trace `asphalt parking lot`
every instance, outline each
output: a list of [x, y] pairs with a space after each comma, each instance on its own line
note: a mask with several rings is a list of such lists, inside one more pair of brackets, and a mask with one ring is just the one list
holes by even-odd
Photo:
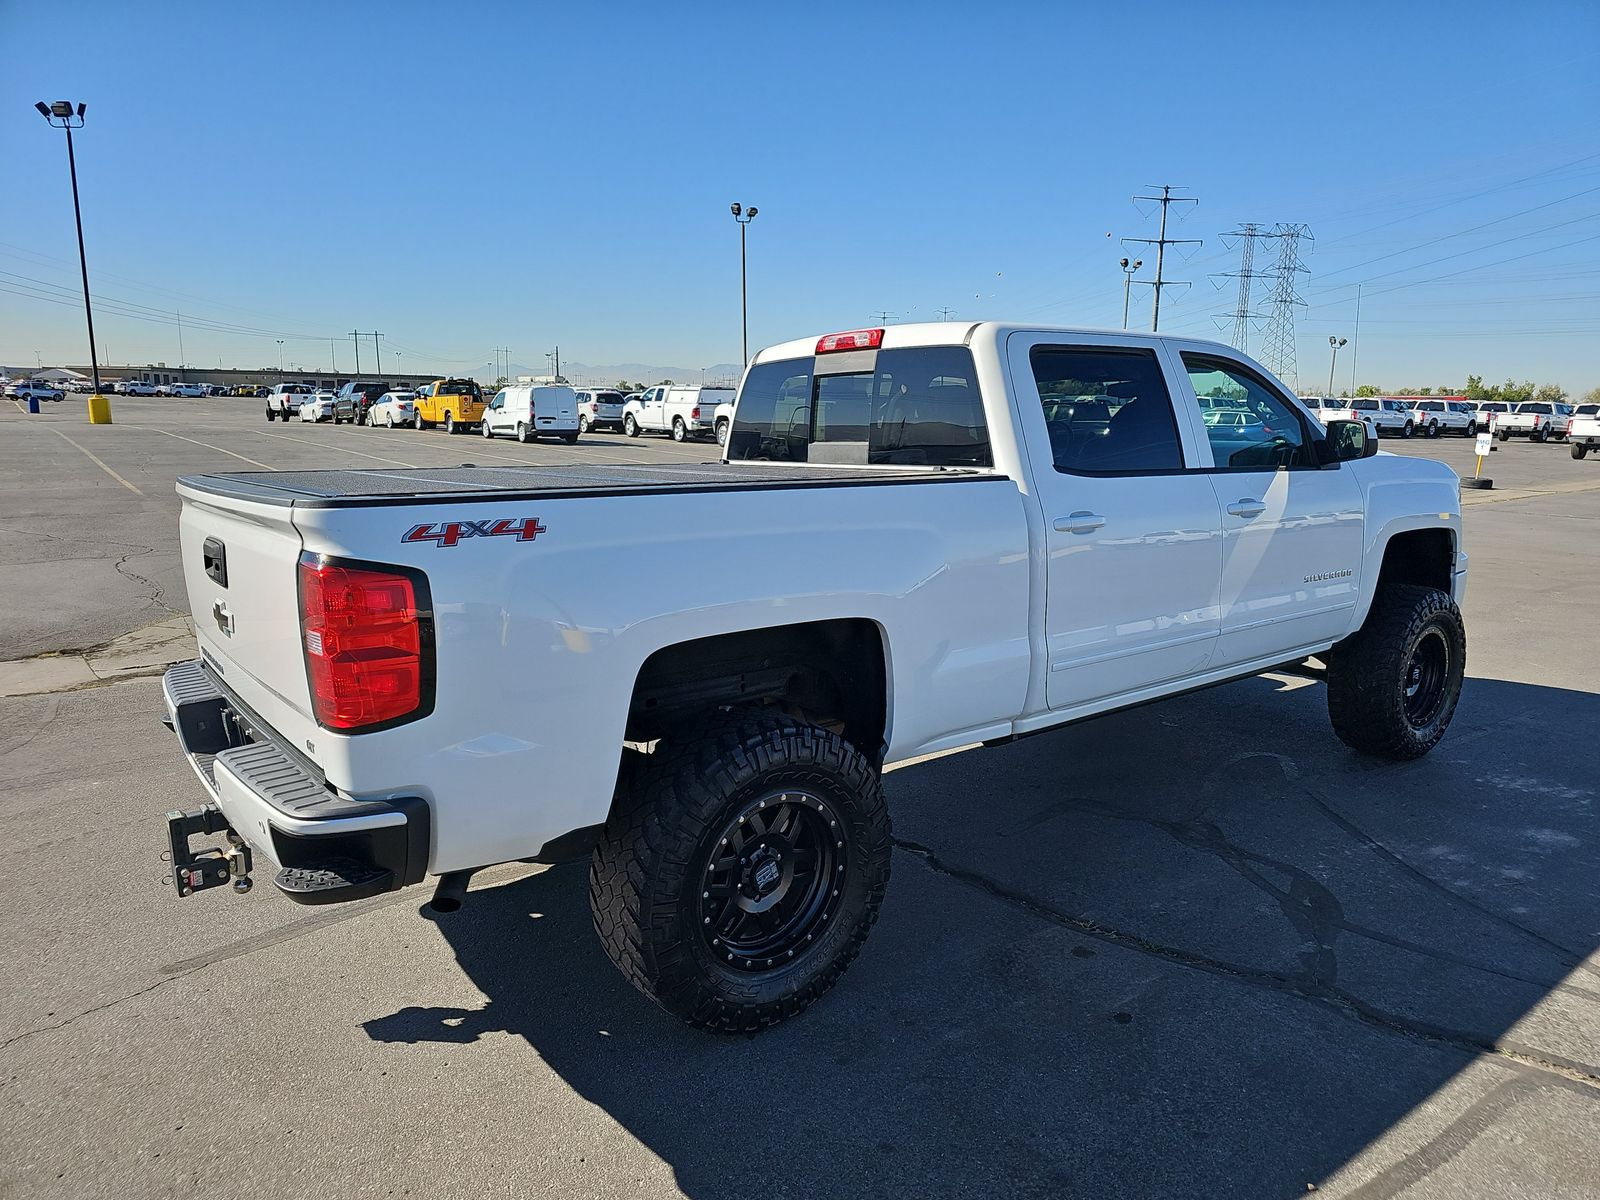
[[[160, 717], [159, 680], [142, 669], [0, 698], [0, 907], [6, 914], [0, 997], [0, 1196], [893, 1196], [1362, 1197], [1596, 1196], [1600, 1188], [1600, 811], [1592, 760], [1600, 716], [1600, 461], [1574, 462], [1564, 447], [1510, 441], [1485, 461], [1496, 490], [1466, 497], [1468, 680], [1452, 730], [1429, 757], [1401, 766], [1359, 759], [1331, 735], [1321, 683], [1296, 675], [1263, 676], [996, 748], [916, 762], [886, 777], [898, 847], [885, 915], [845, 981], [802, 1018], [752, 1040], [698, 1035], [651, 1007], [614, 971], [591, 935], [582, 866], [485, 871], [459, 914], [424, 919], [425, 887], [329, 910], [297, 908], [267, 888], [180, 901], [162, 881], [161, 814], [202, 798]], [[187, 609], [175, 547], [176, 475], [214, 470], [528, 462], [706, 461], [716, 447], [591, 433], [577, 447], [263, 421], [259, 401], [117, 399], [113, 427], [86, 425], [80, 397], [30, 417], [0, 404], [0, 659], [24, 668], [178, 622]], [[1384, 449], [1439, 458], [1471, 474], [1471, 442], [1385, 440]]]

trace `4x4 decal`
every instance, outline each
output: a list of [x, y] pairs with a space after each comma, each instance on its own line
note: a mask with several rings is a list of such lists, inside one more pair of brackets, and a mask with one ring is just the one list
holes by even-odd
[[438, 547], [451, 547], [468, 538], [510, 536], [521, 542], [530, 542], [546, 530], [537, 517], [515, 519], [499, 519], [419, 524], [408, 530], [402, 537], [402, 543], [434, 542]]

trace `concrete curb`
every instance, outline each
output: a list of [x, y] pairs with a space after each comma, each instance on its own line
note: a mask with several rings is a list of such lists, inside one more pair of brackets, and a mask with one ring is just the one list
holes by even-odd
[[188, 617], [176, 616], [122, 636], [104, 647], [77, 654], [46, 654], [27, 659], [0, 662], [0, 698], [62, 692], [160, 673], [169, 666], [196, 657], [194, 629]]

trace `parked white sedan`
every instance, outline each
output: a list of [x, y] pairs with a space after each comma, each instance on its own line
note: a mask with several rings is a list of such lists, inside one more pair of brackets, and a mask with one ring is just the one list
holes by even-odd
[[299, 408], [299, 419], [303, 422], [319, 422], [333, 419], [335, 398], [333, 393], [325, 391], [318, 391], [303, 400]]
[[369, 408], [365, 423], [372, 426], [382, 426], [392, 429], [398, 425], [409, 426], [413, 422], [415, 393], [411, 391], [391, 391], [383, 394], [378, 401]]

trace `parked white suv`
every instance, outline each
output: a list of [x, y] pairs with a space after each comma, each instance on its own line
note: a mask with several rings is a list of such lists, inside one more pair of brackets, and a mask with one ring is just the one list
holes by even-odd
[[581, 430], [577, 394], [572, 387], [563, 385], [512, 385], [498, 391], [485, 409], [479, 428], [487, 440], [500, 434], [513, 435], [520, 442], [530, 442], [541, 436], [558, 436], [571, 445], [578, 442]]
[[713, 425], [715, 411], [718, 405], [733, 401], [735, 394], [732, 388], [718, 387], [660, 385], [646, 390], [638, 400], [628, 400], [623, 413], [624, 433], [633, 438], [644, 432], [669, 433], [675, 441], [683, 441], [715, 432]]
[[576, 390], [576, 397], [579, 408], [580, 433], [586, 433], [591, 429], [609, 429], [622, 431], [626, 401], [622, 393], [614, 389], [599, 389], [587, 388]]
[[[287, 898], [310, 905], [361, 899], [439, 876], [435, 910], [460, 909], [472, 872], [495, 863], [590, 858], [588, 894], [602, 947], [634, 985], [665, 1009], [704, 1029], [755, 1032], [794, 1015], [832, 988], [869, 937], [895, 858], [882, 768], [952, 748], [989, 745], [1319, 656], [1334, 733], [1357, 751], [1395, 762], [1420, 758], [1444, 737], [1460, 696], [1466, 650], [1460, 481], [1447, 465], [1419, 456], [1382, 455], [1359, 422], [1318, 423], [1270, 373], [1230, 347], [1193, 338], [955, 321], [849, 331], [773, 345], [750, 362], [722, 463], [239, 472], [180, 479], [182, 565], [201, 655], [164, 678], [165, 713], [209, 803], [162, 817], [177, 893], [247, 885], [255, 862]], [[538, 1004], [583, 1003], [545, 988]], [[199, 851], [188, 840], [207, 833], [227, 840]], [[270, 946], [248, 968], [271, 976]], [[1206, 411], [1249, 414], [1207, 423]]]

